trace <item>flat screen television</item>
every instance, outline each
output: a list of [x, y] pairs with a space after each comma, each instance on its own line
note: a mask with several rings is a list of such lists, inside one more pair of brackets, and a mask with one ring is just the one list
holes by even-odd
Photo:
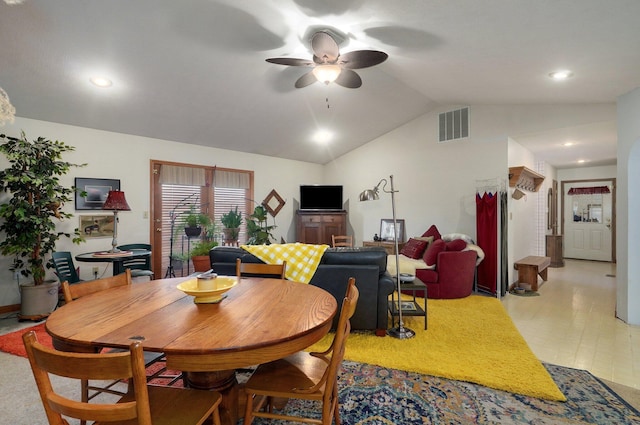
[[340, 211], [343, 209], [343, 187], [340, 185], [300, 185], [300, 210], [309, 210]]

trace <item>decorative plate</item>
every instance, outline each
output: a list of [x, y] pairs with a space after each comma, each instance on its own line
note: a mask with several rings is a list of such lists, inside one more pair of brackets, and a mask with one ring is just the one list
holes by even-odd
[[177, 289], [178, 289], [189, 295], [194, 296], [194, 303], [218, 303], [226, 297], [225, 293], [235, 286], [237, 282], [237, 277], [233, 276], [219, 276], [215, 279], [217, 288], [209, 290], [204, 290], [198, 289], [198, 283], [196, 278], [185, 281], [177, 285]]

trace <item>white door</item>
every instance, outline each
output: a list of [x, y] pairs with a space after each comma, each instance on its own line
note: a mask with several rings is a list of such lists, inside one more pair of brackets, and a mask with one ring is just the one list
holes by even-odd
[[[564, 193], [564, 257], [568, 258], [601, 261], [612, 261], [612, 181], [604, 181], [574, 182], [563, 185]], [[588, 192], [591, 190], [584, 188], [602, 187], [605, 186], [610, 189], [610, 193], [585, 193], [569, 195], [571, 188]]]

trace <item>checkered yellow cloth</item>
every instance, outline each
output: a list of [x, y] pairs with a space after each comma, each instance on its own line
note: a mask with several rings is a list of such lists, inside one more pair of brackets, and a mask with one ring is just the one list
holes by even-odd
[[330, 246], [296, 243], [289, 243], [287, 244], [255, 245], [241, 245], [241, 248], [256, 256], [258, 258], [268, 264], [281, 264], [285, 261], [287, 262], [285, 276], [287, 279], [308, 284], [315, 272], [325, 251]]

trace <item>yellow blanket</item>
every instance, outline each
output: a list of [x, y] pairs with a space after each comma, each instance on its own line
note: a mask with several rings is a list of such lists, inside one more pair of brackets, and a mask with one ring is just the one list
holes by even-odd
[[255, 245], [242, 245], [241, 248], [256, 256], [258, 258], [268, 264], [281, 264], [286, 261], [286, 270], [285, 275], [287, 279], [304, 283], [308, 283], [313, 276], [328, 245], [317, 245], [297, 243], [291, 243], [287, 244]]

